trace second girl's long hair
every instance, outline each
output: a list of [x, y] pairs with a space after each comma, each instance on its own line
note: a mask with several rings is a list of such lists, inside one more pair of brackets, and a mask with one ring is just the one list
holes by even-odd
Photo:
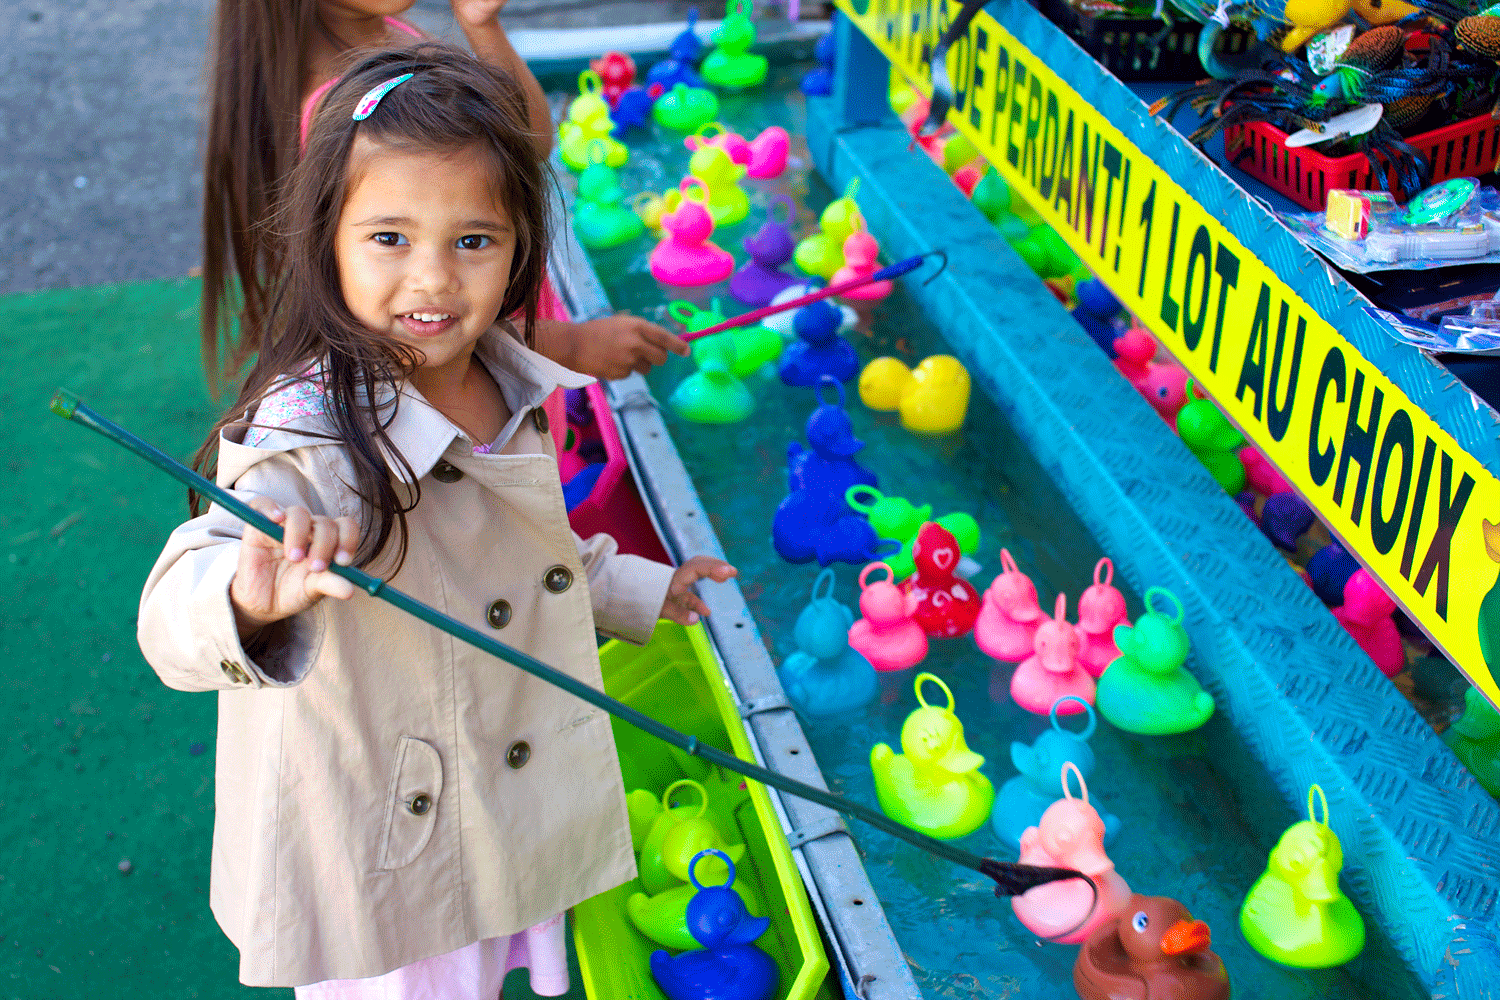
[[[522, 319], [523, 339], [531, 347], [548, 253], [549, 172], [539, 159], [529, 131], [524, 91], [510, 76], [453, 47], [426, 42], [413, 48], [375, 53], [356, 65], [327, 96], [312, 124], [305, 154], [293, 171], [277, 229], [286, 251], [281, 276], [271, 286], [263, 342], [237, 400], [215, 427], [195, 459], [195, 467], [213, 479], [220, 432], [228, 425], [251, 420], [263, 399], [295, 379], [307, 379], [319, 386], [333, 433], [349, 453], [365, 515], [356, 563], [365, 566], [396, 536], [398, 568], [406, 552], [406, 513], [418, 503], [418, 490], [402, 491], [395, 475], [412, 481], [411, 471], [386, 431], [399, 403], [399, 389], [419, 363], [412, 349], [359, 323], [342, 298], [335, 253], [336, 226], [349, 191], [349, 158], [358, 136], [395, 152], [424, 153], [478, 150], [490, 167], [492, 197], [509, 213], [516, 240], [506, 294], [494, 322], [510, 316]], [[414, 77], [387, 93], [369, 119], [354, 122], [351, 115], [361, 98], [377, 85], [408, 72]], [[190, 509], [196, 516], [202, 498], [189, 494]], [[388, 454], [402, 467], [391, 469]]]

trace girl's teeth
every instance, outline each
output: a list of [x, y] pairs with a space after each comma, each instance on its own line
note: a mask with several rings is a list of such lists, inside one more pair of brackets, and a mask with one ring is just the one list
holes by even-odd
[[412, 313], [411, 317], [420, 322], [438, 322], [451, 318], [446, 314], [424, 314]]

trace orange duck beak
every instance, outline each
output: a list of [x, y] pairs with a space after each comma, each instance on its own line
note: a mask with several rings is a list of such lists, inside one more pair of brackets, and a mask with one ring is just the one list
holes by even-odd
[[1176, 956], [1206, 951], [1210, 947], [1211, 939], [1210, 929], [1206, 923], [1200, 920], [1184, 920], [1173, 924], [1163, 935], [1160, 947], [1165, 956]]

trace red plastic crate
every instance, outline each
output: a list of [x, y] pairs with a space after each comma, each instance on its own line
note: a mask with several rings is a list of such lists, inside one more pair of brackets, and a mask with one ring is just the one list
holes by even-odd
[[[1370, 190], [1380, 187], [1365, 154], [1357, 153], [1335, 158], [1324, 155], [1309, 147], [1289, 149], [1285, 146], [1287, 134], [1270, 125], [1257, 122], [1225, 129], [1225, 145], [1227, 161], [1304, 207], [1313, 211], [1324, 209], [1328, 189]], [[1426, 157], [1431, 168], [1430, 185], [1453, 177], [1481, 175], [1495, 170], [1500, 163], [1500, 121], [1485, 115], [1408, 137], [1406, 141]], [[1395, 176], [1387, 177], [1387, 188], [1396, 190]], [[1250, 152], [1236, 162], [1236, 158], [1247, 145]]]

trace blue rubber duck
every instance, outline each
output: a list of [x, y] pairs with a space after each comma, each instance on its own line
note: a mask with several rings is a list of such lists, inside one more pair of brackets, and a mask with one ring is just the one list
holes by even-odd
[[837, 44], [835, 34], [832, 30], [819, 37], [814, 49], [814, 55], [820, 65], [804, 75], [799, 86], [803, 93], [808, 96], [827, 96], [832, 94]]
[[[687, 906], [687, 924], [691, 935], [704, 947], [674, 956], [663, 950], [653, 952], [649, 961], [654, 980], [669, 1000], [770, 1000], [777, 988], [779, 972], [775, 963], [768, 954], [751, 943], [767, 931], [770, 919], [750, 917], [741, 897], [731, 889], [735, 876], [734, 865], [724, 853], [711, 848], [694, 856], [687, 873], [697, 892]], [[709, 855], [716, 855], [728, 865], [729, 877], [725, 885], [704, 887], [696, 879], [694, 869], [698, 861]]]
[[669, 58], [653, 65], [647, 73], [646, 81], [648, 90], [654, 84], [660, 84], [664, 91], [670, 91], [673, 85], [680, 82], [692, 87], [702, 88], [706, 84], [694, 68], [702, 57], [705, 47], [703, 42], [696, 34], [695, 29], [698, 19], [698, 11], [696, 7], [689, 9], [686, 28], [673, 41], [669, 47]]
[[[1093, 707], [1080, 698], [1069, 694], [1058, 699], [1051, 709], [1051, 728], [1040, 735], [1031, 746], [1016, 741], [1011, 744], [1011, 759], [1020, 774], [1008, 780], [1000, 789], [991, 816], [991, 824], [997, 836], [1013, 850], [1019, 851], [1021, 836], [1028, 827], [1038, 826], [1045, 809], [1062, 796], [1058, 776], [1070, 761], [1086, 780], [1091, 777], [1097, 759], [1087, 741], [1095, 731], [1097, 720]], [[1078, 702], [1087, 714], [1087, 724], [1082, 732], [1076, 733], [1065, 728], [1059, 723], [1058, 706], [1067, 701]], [[1100, 809], [1097, 801], [1092, 801], [1105, 825], [1104, 846], [1110, 846], [1123, 824], [1119, 818]]]
[[844, 319], [841, 310], [824, 298], [796, 310], [793, 323], [798, 340], [787, 347], [778, 363], [778, 373], [785, 384], [797, 386], [818, 386], [825, 375], [842, 383], [852, 379], [858, 374], [859, 364], [854, 348], [837, 333]]
[[787, 657], [777, 672], [784, 689], [796, 707], [812, 716], [832, 716], [861, 707], [874, 698], [878, 685], [874, 668], [864, 656], [849, 646], [848, 631], [855, 621], [852, 611], [832, 597], [835, 580], [833, 570], [824, 568], [819, 574], [812, 589], [812, 599], [799, 615], [793, 632], [799, 649]]
[[1308, 560], [1307, 569], [1314, 591], [1323, 602], [1330, 606], [1342, 606], [1344, 599], [1343, 590], [1350, 577], [1360, 568], [1360, 564], [1338, 542], [1334, 541], [1323, 547]]
[[1116, 323], [1124, 308], [1105, 285], [1097, 279], [1092, 278], [1078, 283], [1074, 289], [1077, 305], [1070, 314], [1105, 353], [1112, 360], [1118, 356], [1114, 343], [1122, 331]]
[[[853, 457], [866, 446], [854, 436], [852, 423], [844, 409], [846, 398], [843, 386], [828, 375], [814, 384], [819, 386], [820, 406], [813, 411], [804, 426], [809, 447], [805, 448], [797, 441], [790, 442], [787, 450], [790, 491], [812, 489], [837, 493], [840, 499], [853, 486], [878, 487], [877, 475], [858, 464]], [[838, 394], [836, 403], [823, 399], [823, 392], [829, 388]]]

